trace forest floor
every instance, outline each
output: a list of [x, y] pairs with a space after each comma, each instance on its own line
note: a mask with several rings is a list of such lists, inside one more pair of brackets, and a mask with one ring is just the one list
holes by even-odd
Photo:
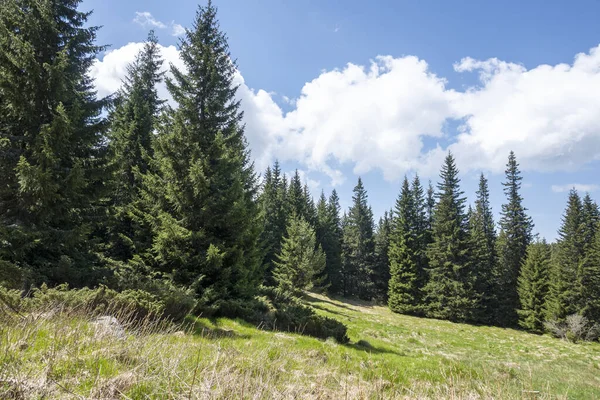
[[130, 399], [382, 399], [397, 398], [440, 399], [600, 399], [600, 343], [575, 344], [545, 336], [534, 335], [515, 330], [476, 326], [398, 315], [383, 307], [357, 301], [336, 300], [315, 294], [307, 294], [306, 301], [323, 314], [344, 322], [349, 328], [350, 344], [344, 345], [289, 333], [264, 331], [238, 320], [196, 320], [194, 333], [184, 333], [176, 327], [165, 330], [152, 326], [124, 325], [124, 331], [107, 326], [104, 330], [81, 314], [54, 312], [26, 316], [9, 324], [0, 322], [0, 398]]

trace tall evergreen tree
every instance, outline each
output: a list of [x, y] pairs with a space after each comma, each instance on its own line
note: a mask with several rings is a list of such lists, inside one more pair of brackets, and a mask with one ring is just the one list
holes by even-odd
[[353, 203], [348, 212], [345, 226], [343, 239], [344, 279], [344, 295], [357, 296], [364, 299], [370, 299], [373, 295], [373, 286], [372, 282], [374, 255], [374, 225], [372, 212], [367, 202], [367, 193], [359, 177], [358, 182], [353, 191]]
[[236, 66], [229, 52], [226, 36], [219, 29], [215, 8], [209, 0], [207, 6], [198, 8], [192, 30], [187, 30], [180, 42], [180, 56], [185, 66], [185, 71], [171, 65], [172, 79], [167, 79], [167, 87], [178, 107], [167, 110], [159, 126], [155, 150], [158, 173], [148, 181], [148, 189], [156, 200], [157, 223], [154, 235], [153, 247], [158, 269], [171, 275], [176, 282], [194, 287], [205, 305], [211, 305], [221, 299], [233, 296], [240, 297], [253, 293], [263, 277], [258, 240], [260, 233], [259, 213], [255, 199], [257, 188], [253, 167], [250, 162], [241, 119], [240, 102], [235, 97], [237, 87], [233, 82]]
[[600, 229], [596, 229], [595, 238], [588, 247], [587, 253], [580, 265], [579, 274], [579, 280], [581, 287], [581, 306], [580, 313], [594, 323], [600, 324]]
[[286, 200], [286, 194], [287, 190], [285, 178], [282, 176], [280, 167], [278, 161], [275, 161], [272, 170], [269, 166], [265, 172], [263, 185], [259, 200], [263, 224], [260, 243], [261, 241], [263, 256], [262, 264], [265, 271], [265, 280], [267, 284], [272, 285], [275, 283], [272, 275], [274, 264], [275, 255], [279, 254], [282, 240], [285, 234], [286, 230], [288, 215]]
[[433, 240], [428, 249], [429, 265], [429, 279], [424, 289], [427, 315], [431, 317], [456, 321], [463, 321], [471, 319], [473, 310], [476, 304], [474, 293], [474, 285], [471, 267], [470, 242], [468, 235], [468, 222], [464, 209], [466, 200], [459, 186], [458, 170], [453, 156], [449, 153], [446, 158], [440, 174], [441, 180], [438, 184], [437, 203], [434, 210], [433, 229]]
[[288, 197], [287, 197], [289, 213], [290, 216], [295, 213], [296, 215], [304, 218], [308, 222], [309, 211], [307, 209], [307, 198], [305, 194], [301, 179], [298, 170], [296, 170], [290, 181], [288, 192]]
[[307, 184], [305, 182], [303, 189], [303, 196], [305, 204], [305, 209], [306, 213], [304, 216], [305, 220], [314, 228], [316, 227], [317, 223], [317, 210], [314, 201]]
[[473, 271], [475, 278], [475, 290], [479, 298], [478, 310], [475, 317], [478, 322], [487, 323], [493, 323], [494, 313], [497, 307], [496, 292], [495, 284], [496, 280], [497, 257], [496, 248], [496, 233], [494, 220], [489, 198], [489, 192], [487, 179], [481, 173], [475, 208], [470, 219], [470, 228], [473, 250], [472, 256], [473, 266]]
[[339, 198], [336, 190], [334, 189], [329, 197], [327, 207], [327, 221], [329, 225], [329, 231], [331, 235], [330, 242], [326, 253], [327, 257], [326, 272], [329, 291], [334, 294], [339, 294], [343, 292], [342, 259], [342, 240], [343, 236], [342, 223], [340, 216], [340, 209]]
[[388, 299], [388, 305], [392, 311], [401, 313], [416, 314], [420, 309], [421, 292], [420, 292], [417, 248], [416, 217], [415, 197], [411, 189], [407, 178], [405, 176], [400, 194], [396, 202], [392, 236], [389, 248], [390, 275]]
[[551, 287], [547, 319], [552, 320], [562, 320], [568, 315], [577, 313], [582, 308], [582, 303], [579, 267], [584, 258], [584, 227], [582, 202], [576, 190], [572, 189], [569, 194], [567, 207], [562, 219], [562, 224], [558, 232], [559, 236], [556, 252], [553, 262]]
[[600, 228], [600, 210], [597, 204], [590, 196], [587, 192], [583, 199], [582, 210], [583, 233], [584, 250], [587, 254], [587, 250], [595, 240], [596, 233]]
[[163, 62], [161, 58], [156, 36], [151, 32], [143, 49], [137, 56], [135, 60], [127, 69], [128, 73], [123, 85], [117, 96], [116, 105], [110, 117], [111, 123], [109, 134], [109, 170], [111, 174], [109, 203], [110, 215], [107, 238], [109, 257], [122, 261], [130, 260], [134, 255], [144, 253], [151, 245], [151, 231], [147, 208], [142, 200], [143, 178], [149, 171], [153, 156], [152, 144], [157, 118], [163, 102], [159, 97], [155, 86], [161, 82], [163, 74], [160, 70]]
[[417, 267], [417, 276], [419, 291], [425, 285], [427, 280], [426, 271], [429, 263], [427, 257], [427, 249], [431, 241], [431, 233], [427, 213], [428, 206], [426, 198], [424, 196], [424, 191], [418, 175], [415, 176], [411, 184], [411, 192], [413, 197], [414, 211], [414, 230], [415, 260]]
[[67, 281], [74, 285], [92, 284], [100, 272], [89, 241], [90, 217], [95, 213], [93, 206], [100, 180], [98, 160], [102, 158], [104, 122], [101, 114], [108, 101], [97, 99], [92, 80], [88, 73], [97, 55], [104, 47], [95, 45], [97, 27], [86, 27], [90, 13], [77, 11], [81, 0], [4, 0], [1, 5], [0, 26], [0, 222], [4, 227], [4, 237], [0, 238], [0, 259], [7, 265], [18, 266], [24, 270], [26, 277], [25, 285], [42, 283], [54, 284]]
[[550, 247], [545, 240], [539, 240], [529, 245], [526, 259], [521, 269], [518, 281], [518, 292], [521, 306], [518, 311], [519, 317], [519, 325], [523, 328], [532, 332], [540, 333], [543, 331], [545, 318], [545, 305], [547, 298], [549, 286], [549, 279], [551, 256], [551, 251]]
[[435, 199], [435, 192], [431, 181], [429, 181], [426, 198], [426, 213], [427, 225], [427, 229], [431, 232], [433, 228], [433, 216], [436, 202]]
[[375, 295], [378, 299], [387, 301], [388, 291], [388, 285], [390, 278], [390, 273], [389, 258], [388, 256], [392, 231], [392, 226], [391, 213], [389, 214], [385, 210], [383, 217], [380, 218], [375, 236], [375, 257], [373, 278]]
[[518, 321], [517, 309], [519, 308], [519, 300], [517, 290], [517, 282], [521, 266], [526, 256], [527, 248], [532, 238], [533, 221], [526, 213], [527, 209], [522, 205], [523, 199], [520, 194], [522, 178], [514, 152], [510, 151], [506, 172], [506, 180], [503, 184], [505, 194], [507, 198], [507, 203], [502, 205], [498, 243], [498, 252], [499, 260], [497, 293], [498, 307], [496, 321], [499, 325], [507, 326], [516, 325]]

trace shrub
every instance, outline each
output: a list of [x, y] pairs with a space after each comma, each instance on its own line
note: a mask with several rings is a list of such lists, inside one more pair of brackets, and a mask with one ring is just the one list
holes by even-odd
[[261, 288], [261, 295], [249, 300], [232, 300], [222, 301], [217, 304], [218, 308], [213, 315], [231, 318], [239, 318], [266, 329], [293, 332], [323, 339], [333, 337], [338, 343], [348, 343], [347, 326], [334, 319], [317, 315], [312, 308], [302, 304], [298, 299], [275, 288]]
[[577, 314], [572, 314], [567, 317], [563, 323], [555, 320], [551, 321], [547, 321], [543, 324], [547, 330], [556, 337], [576, 343], [577, 342], [582, 340], [587, 341], [596, 341], [600, 336], [600, 325], [591, 323], [588, 319], [581, 315]]
[[135, 320], [140, 320], [145, 318], [156, 319], [166, 318], [176, 321], [182, 320], [185, 316], [194, 307], [187, 292], [174, 288], [171, 292], [163, 291], [164, 297], [139, 289], [131, 289], [120, 292], [101, 286], [95, 289], [84, 288], [80, 289], [70, 289], [66, 283], [53, 288], [49, 288], [45, 285], [32, 289], [28, 297], [21, 297], [21, 292], [0, 287], [0, 307], [12, 312], [22, 312], [58, 308], [70, 311], [83, 311], [93, 316], [103, 314], [122, 315]]

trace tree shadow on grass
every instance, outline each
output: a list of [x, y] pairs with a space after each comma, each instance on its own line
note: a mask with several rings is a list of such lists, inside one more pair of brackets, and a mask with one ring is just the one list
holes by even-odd
[[406, 356], [406, 354], [400, 353], [396, 351], [380, 347], [374, 346], [364, 340], [359, 340], [358, 342], [346, 344], [343, 346], [366, 352], [372, 354], [393, 354], [399, 356]]
[[337, 311], [321, 306], [317, 304], [310, 304], [311, 307], [330, 313], [336, 315], [342, 316], [349, 319], [353, 319], [353, 318], [342, 312]]
[[[252, 335], [244, 334], [240, 334], [231, 329], [227, 329], [218, 327], [219, 326], [212, 327], [201, 321], [196, 319], [196, 320], [190, 323], [187, 330], [191, 333], [198, 336], [209, 339], [220, 339], [224, 338], [241, 339], [250, 339]], [[214, 325], [217, 325], [216, 320]]]
[[[348, 309], [346, 310], [357, 311], [344, 304], [339, 304], [326, 299], [319, 298], [315, 297], [310, 293], [304, 293], [304, 298], [308, 303], [316, 303], [320, 302], [325, 303], [332, 305], [336, 307], [343, 308]], [[344, 302], [348, 302], [347, 299], [340, 299], [337, 301]], [[312, 304], [310, 305], [314, 307], [314, 305]]]

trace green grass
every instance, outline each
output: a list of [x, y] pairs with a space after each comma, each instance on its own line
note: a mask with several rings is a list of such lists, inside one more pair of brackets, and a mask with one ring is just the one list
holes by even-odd
[[514, 330], [466, 325], [394, 314], [385, 308], [355, 301], [339, 301], [311, 293], [306, 300], [321, 314], [338, 319], [348, 325], [351, 344], [343, 345], [290, 333], [262, 331], [242, 321], [195, 319], [188, 333], [141, 324], [127, 326], [127, 338], [120, 340], [108, 335], [98, 335], [87, 317], [79, 313], [48, 313], [0, 322], [0, 398], [28, 398], [219, 399], [239, 398], [266, 399], [308, 398], [315, 399], [397, 398], [466, 399], [488, 398], [503, 399], [600, 399], [600, 343], [573, 344], [546, 336], [537, 336]]

